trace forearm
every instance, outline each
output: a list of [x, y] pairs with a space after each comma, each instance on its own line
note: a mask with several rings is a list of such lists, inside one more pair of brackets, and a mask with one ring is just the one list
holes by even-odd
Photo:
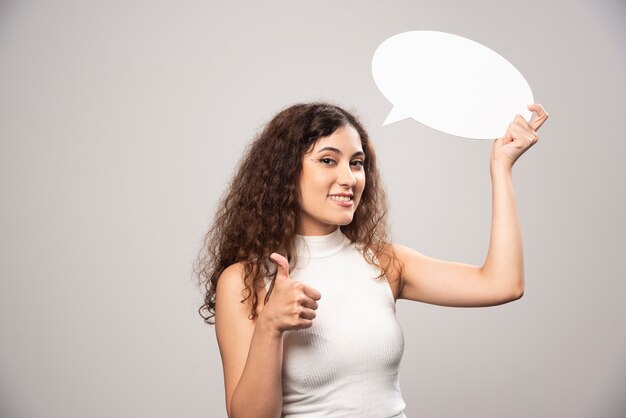
[[242, 375], [232, 396], [230, 411], [231, 418], [279, 418], [282, 411], [282, 367], [283, 345], [282, 336], [268, 327], [261, 320], [257, 319], [257, 324], [251, 341], [247, 359]]
[[518, 214], [515, 199], [512, 176], [512, 167], [492, 162], [491, 167], [492, 191], [492, 219], [490, 241], [487, 257], [482, 269], [483, 273], [488, 279], [493, 281], [506, 292], [519, 297], [524, 291], [524, 273], [523, 246]]

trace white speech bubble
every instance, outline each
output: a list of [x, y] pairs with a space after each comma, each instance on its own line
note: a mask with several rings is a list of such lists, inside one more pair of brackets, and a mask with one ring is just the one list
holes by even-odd
[[526, 106], [535, 102], [529, 85], [520, 72], [504, 58], [492, 50], [476, 42], [454, 34], [435, 31], [409, 31], [392, 36], [379, 45], [373, 56], [372, 65], [373, 77], [381, 93], [394, 105], [383, 125], [410, 118], [437, 130], [462, 137], [477, 139], [493, 139], [503, 137], [509, 124], [518, 113], [529, 120], [532, 114]]

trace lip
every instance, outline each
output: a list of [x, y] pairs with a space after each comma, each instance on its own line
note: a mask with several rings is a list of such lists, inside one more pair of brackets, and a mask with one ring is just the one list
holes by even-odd
[[[336, 204], [342, 207], [352, 207], [354, 203], [353, 196], [352, 194], [342, 193], [336, 193], [338, 194], [333, 194], [328, 196], [328, 199], [332, 201], [331, 202]], [[347, 201], [340, 201], [334, 200], [330, 198], [332, 196], [344, 196], [349, 197], [353, 200]]]

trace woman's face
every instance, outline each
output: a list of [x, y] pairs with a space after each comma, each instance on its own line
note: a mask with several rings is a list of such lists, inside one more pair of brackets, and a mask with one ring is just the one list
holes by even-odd
[[349, 125], [338, 128], [332, 135], [319, 138], [312, 148], [303, 157], [299, 188], [300, 222], [298, 226], [298, 235], [327, 235], [333, 232], [340, 225], [346, 225], [351, 222], [365, 186], [365, 170], [364, 166], [365, 156], [361, 144], [360, 136], [354, 127]]

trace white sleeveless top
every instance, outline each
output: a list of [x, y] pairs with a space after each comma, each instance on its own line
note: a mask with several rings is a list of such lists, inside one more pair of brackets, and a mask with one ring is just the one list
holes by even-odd
[[400, 392], [398, 371], [404, 347], [403, 333], [395, 316], [395, 301], [389, 284], [385, 278], [376, 279], [379, 273], [375, 267], [367, 263], [362, 254], [339, 229], [327, 236], [297, 236], [298, 265], [290, 273], [291, 278], [310, 285], [322, 294], [312, 328], [284, 332], [283, 341], [283, 366], [282, 375], [283, 397], [283, 417], [294, 418], [314, 417], [385, 418], [405, 418], [405, 403]]

